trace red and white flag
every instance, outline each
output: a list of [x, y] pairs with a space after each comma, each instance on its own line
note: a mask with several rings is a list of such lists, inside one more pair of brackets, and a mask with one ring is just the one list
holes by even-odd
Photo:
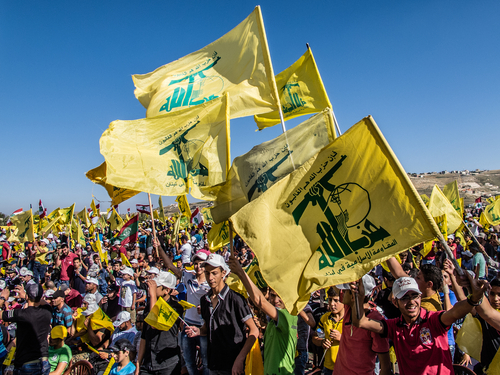
[[40, 198], [39, 203], [39, 218], [41, 219], [45, 217], [47, 213], [47, 209], [45, 208], [44, 207], [42, 202]]
[[193, 212], [191, 216], [191, 223], [195, 224], [198, 228], [202, 228], [204, 224], [203, 217], [198, 207], [193, 211]]
[[6, 224], [7, 226], [11, 226], [12, 224], [10, 220], [10, 217], [17, 215], [23, 212], [23, 209], [21, 208], [16, 210], [10, 215], [9, 219]]
[[149, 205], [136, 204], [136, 210], [141, 213], [148, 214], [150, 215], [151, 213]]

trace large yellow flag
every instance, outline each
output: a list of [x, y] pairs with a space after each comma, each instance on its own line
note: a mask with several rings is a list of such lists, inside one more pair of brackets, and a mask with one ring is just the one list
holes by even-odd
[[492, 203], [487, 206], [483, 212], [484, 212], [484, 216], [487, 222], [491, 225], [499, 225], [500, 223], [500, 199], [497, 199]]
[[190, 109], [182, 110], [165, 116], [129, 121], [113, 121], [100, 139], [100, 149], [106, 160], [107, 170], [107, 182], [115, 186], [161, 195], [174, 196], [188, 193], [191, 187], [191, 195], [199, 199], [205, 199], [199, 188], [216, 185], [225, 180], [230, 161], [229, 150], [229, 120], [227, 103], [229, 99], [227, 95]]
[[12, 216], [10, 220], [13, 226], [17, 227], [18, 230], [17, 235], [20, 241], [34, 241], [34, 228], [32, 210], [30, 209], [19, 214]]
[[178, 203], [179, 212], [180, 210], [181, 214], [190, 219], [192, 214], [191, 211], [186, 195], [180, 195], [176, 198], [176, 202]]
[[235, 230], [256, 254], [263, 278], [280, 296], [289, 312], [295, 315], [305, 307], [312, 292], [321, 288], [358, 279], [379, 263], [410, 247], [439, 235], [439, 230], [399, 162], [370, 115], [354, 126], [293, 172], [274, 185], [258, 198], [247, 204], [231, 217]]
[[92, 245], [93, 250], [98, 253], [100, 257], [101, 262], [106, 264], [107, 266], [108, 264], [108, 258], [107, 254], [102, 248], [101, 243], [99, 238], [99, 236], [93, 244]]
[[211, 209], [209, 208], [202, 208], [202, 211], [201, 209], [204, 219], [205, 223], [213, 223], [213, 221], [214, 221], [211, 213]]
[[111, 214], [108, 220], [110, 224], [110, 228], [112, 231], [117, 230], [119, 231], [122, 227], [124, 223], [122, 218], [119, 216], [114, 207], [113, 206]]
[[57, 219], [60, 215], [60, 208], [58, 208], [56, 209], [46, 216], [46, 218], [49, 222], [56, 218], [57, 216]]
[[80, 220], [82, 224], [89, 228], [90, 224], [87, 212], [87, 208], [85, 207], [84, 209], [76, 214], [76, 218]]
[[217, 224], [227, 219], [246, 204], [256, 198], [278, 181], [310, 158], [336, 138], [333, 122], [333, 117], [330, 109], [325, 109], [320, 113], [313, 116], [299, 125], [274, 139], [256, 146], [246, 154], [236, 157], [233, 162], [226, 182], [212, 188], [202, 189], [206, 194], [216, 196], [215, 206], [211, 208], [212, 217]]
[[448, 199], [437, 185], [435, 185], [432, 191], [429, 202], [428, 209], [431, 214], [434, 218], [439, 217], [446, 214], [447, 224], [447, 233], [454, 233], [458, 229], [462, 222], [462, 218], [457, 212]]
[[162, 201], [162, 198], [160, 194], [158, 201], [159, 207], [159, 217], [160, 221], [164, 224], [166, 223], [166, 217], [165, 219], [164, 209]]
[[90, 179], [91, 181], [100, 185], [105, 188], [110, 198], [112, 199], [111, 204], [113, 205], [117, 205], [134, 196], [141, 192], [133, 190], [117, 187], [107, 183], [106, 172], [107, 169], [105, 161], [101, 165], [91, 170], [86, 173], [86, 177]]
[[[276, 82], [279, 92], [283, 115], [285, 120], [288, 120], [303, 115], [319, 112], [328, 107], [332, 108], [325, 89], [311, 50], [309, 48], [301, 58], [288, 68], [276, 76]], [[279, 111], [272, 112], [254, 116], [257, 126], [261, 129], [279, 124], [280, 120]]]
[[168, 331], [175, 323], [179, 317], [179, 314], [161, 297], [159, 297], [156, 303], [153, 307], [150, 312], [144, 320], [147, 323], [151, 326], [159, 330]]
[[228, 93], [233, 97], [230, 109], [231, 118], [235, 118], [270, 112], [279, 108], [279, 100], [262, 18], [260, 7], [256, 7], [248, 17], [230, 32], [202, 49], [161, 67], [151, 73], [132, 76], [136, 87], [135, 94], [138, 99], [147, 110], [147, 117], [153, 117], [198, 105]]
[[451, 204], [455, 209], [461, 218], [463, 214], [461, 207], [460, 197], [458, 188], [458, 184], [456, 180], [446, 185], [445, 185], [443, 189], [443, 194], [447, 197]]

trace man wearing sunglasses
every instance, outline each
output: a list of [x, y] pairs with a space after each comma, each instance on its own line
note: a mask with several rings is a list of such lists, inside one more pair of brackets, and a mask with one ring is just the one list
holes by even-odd
[[[421, 307], [421, 293], [415, 279], [408, 277], [400, 277], [394, 282], [393, 289], [394, 303], [402, 313], [401, 317], [392, 319], [382, 320], [369, 319], [365, 316], [363, 306], [358, 302], [361, 319], [357, 319], [353, 313], [353, 322], [356, 327], [360, 327], [379, 334], [393, 340], [401, 375], [415, 374], [440, 375], [454, 374], [452, 360], [448, 345], [447, 332], [450, 327], [455, 321], [464, 317], [471, 312], [474, 306], [479, 306], [482, 302], [484, 293], [487, 288], [487, 282], [475, 279], [466, 271], [472, 292], [467, 299], [456, 303], [449, 311], [429, 311]], [[363, 283], [351, 283], [351, 290], [364, 295]]]

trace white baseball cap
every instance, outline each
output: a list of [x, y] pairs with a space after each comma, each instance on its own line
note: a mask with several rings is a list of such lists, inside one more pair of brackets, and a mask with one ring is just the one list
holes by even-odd
[[26, 267], [22, 267], [20, 270], [20, 276], [33, 276], [33, 272], [27, 268]]
[[126, 322], [131, 320], [131, 316], [129, 312], [125, 311], [121, 311], [117, 316], [116, 319], [113, 323], [113, 327], [117, 327]]
[[121, 272], [122, 274], [126, 274], [132, 276], [134, 276], [134, 272], [132, 268], [128, 267], [125, 267]]
[[44, 239], [41, 240], [41, 242], [43, 242], [47, 245], [49, 245], [50, 241], [49, 243], [49, 240], [44, 238]]
[[408, 292], [412, 291], [421, 294], [420, 289], [419, 291], [418, 285], [415, 279], [411, 277], [400, 277], [394, 282], [392, 291], [395, 298], [400, 299], [405, 296]]
[[373, 290], [376, 287], [376, 283], [373, 277], [367, 274], [365, 274], [362, 278], [362, 280], [365, 292], [365, 297], [371, 294]]
[[224, 259], [221, 255], [211, 253], [208, 257], [208, 258], [204, 263], [203, 261], [203, 265], [205, 268], [207, 264], [214, 267], [220, 267], [228, 273], [230, 272], [230, 268], [229, 267], [226, 263]]
[[154, 280], [158, 286], [163, 286], [167, 288], [173, 289], [176, 287], [177, 283], [177, 279], [172, 273], [163, 271], [160, 271], [158, 275], [154, 278]]
[[99, 282], [96, 278], [88, 277], [86, 279], [86, 283], [91, 283], [96, 285], [99, 286]]
[[135, 259], [133, 259], [129, 262], [132, 264], [138, 264], [138, 260], [134, 258]]
[[154, 274], [158, 275], [160, 271], [159, 270], [157, 267], [151, 267], [147, 270], [145, 271], [152, 274]]

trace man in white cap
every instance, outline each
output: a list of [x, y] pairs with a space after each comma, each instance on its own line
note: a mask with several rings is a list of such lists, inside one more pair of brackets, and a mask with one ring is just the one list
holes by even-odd
[[86, 295], [94, 295], [96, 299], [97, 304], [101, 305], [101, 301], [103, 298], [102, 294], [98, 291], [99, 283], [98, 279], [93, 277], [87, 277], [85, 283], [86, 281], [85, 291]]
[[[160, 375], [179, 374], [181, 368], [180, 351], [177, 334], [179, 329], [180, 320], [178, 319], [168, 331], [163, 331], [155, 329], [150, 326], [145, 322], [141, 337], [140, 346], [138, 355], [136, 375]], [[183, 308], [171, 294], [177, 284], [177, 279], [172, 273], [161, 271], [155, 279], [147, 281], [149, 298], [149, 304], [146, 308], [145, 315], [153, 308], [159, 297], [163, 298], [179, 315], [183, 315]]]
[[20, 279], [26, 284], [24, 285], [33, 284], [37, 284], [33, 279], [33, 272], [27, 268], [26, 267], [22, 267], [20, 270], [19, 275]]
[[[167, 268], [175, 274], [186, 287], [187, 301], [198, 307], [186, 310], [185, 320], [189, 327], [194, 327], [201, 328], [203, 324], [202, 318], [197, 309], [200, 305], [200, 300], [210, 289], [205, 276], [205, 269], [202, 264], [207, 260], [210, 253], [203, 250], [198, 251], [191, 259], [193, 266], [194, 272], [189, 272], [181, 268], [177, 268], [161, 246], [158, 246], [159, 254]], [[184, 358], [189, 375], [198, 375], [196, 359], [196, 347], [200, 347], [200, 353], [203, 365], [203, 375], [208, 375], [209, 371], [208, 366], [208, 344], [206, 336], [189, 337], [186, 332], [186, 326], [181, 333], [181, 344]]]
[[131, 316], [132, 323], [135, 324], [136, 320], [136, 311], [135, 307], [137, 295], [137, 288], [135, 282], [133, 281], [134, 273], [131, 267], [124, 267], [121, 271], [121, 278], [116, 278], [116, 284], [120, 287], [119, 298], [118, 304], [125, 310], [129, 312]]
[[[136, 344], [138, 344], [140, 339], [140, 334], [132, 323], [130, 313], [126, 311], [121, 311], [118, 315], [113, 323], [115, 329], [110, 339], [110, 343], [107, 347], [113, 346], [118, 340], [123, 339], [127, 339], [136, 349]], [[102, 359], [111, 359], [110, 353], [101, 351], [99, 354]], [[134, 352], [134, 354], [130, 356], [132, 361], [135, 357], [135, 353], [138, 351], [138, 347]]]
[[[393, 291], [395, 302], [403, 315], [399, 318], [380, 320], [366, 318], [362, 302], [358, 298], [358, 308], [361, 317], [359, 321], [353, 313], [353, 322], [356, 327], [360, 327], [379, 334], [383, 337], [387, 337], [393, 341], [400, 371], [403, 374], [411, 374], [444, 375], [453, 374], [452, 360], [448, 345], [447, 332], [450, 327], [455, 321], [464, 317], [471, 312], [474, 306], [479, 306], [483, 300], [484, 293], [487, 289], [487, 282], [474, 279], [470, 274], [466, 272], [472, 291], [471, 295], [465, 300], [458, 302], [448, 311], [428, 311], [420, 307], [421, 293], [415, 279], [408, 277], [400, 277], [394, 282]], [[364, 288], [363, 283], [356, 282], [351, 284], [351, 291], [364, 295]]]
[[[230, 289], [225, 282], [225, 278], [231, 271], [221, 255], [211, 253], [207, 260], [202, 264], [205, 268], [205, 276], [211, 290], [200, 299], [201, 313], [204, 323], [202, 327], [191, 326], [186, 329], [186, 334], [190, 337], [195, 337], [199, 335], [208, 335], [208, 367], [211, 372], [220, 374], [230, 372], [234, 374], [243, 374], [245, 370], [245, 359], [258, 336], [259, 332], [252, 317], [250, 309], [244, 297]], [[247, 327], [249, 332], [247, 337], [245, 332]]]

